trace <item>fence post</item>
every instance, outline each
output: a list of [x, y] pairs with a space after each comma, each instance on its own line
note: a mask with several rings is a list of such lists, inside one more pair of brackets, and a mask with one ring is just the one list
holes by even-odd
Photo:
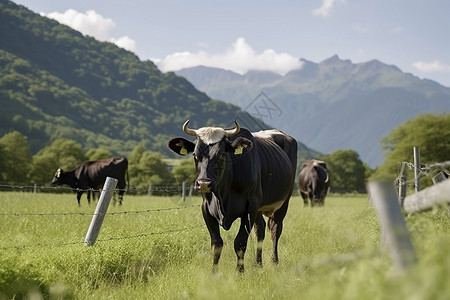
[[406, 191], [407, 187], [406, 186], [407, 180], [407, 176], [405, 173], [405, 167], [406, 163], [404, 161], [401, 165], [401, 170], [399, 175], [397, 179], [398, 187], [398, 200], [401, 207], [403, 206], [403, 203], [406, 196]]
[[92, 219], [87, 233], [85, 239], [84, 243], [90, 246], [93, 246], [97, 238], [103, 221], [110, 203], [112, 197], [114, 193], [118, 180], [114, 178], [107, 177], [102, 191], [94, 214]]
[[420, 191], [420, 148], [418, 147], [413, 147], [414, 162], [414, 166], [415, 184], [415, 190], [416, 192]]
[[369, 194], [372, 199], [380, 222], [382, 234], [382, 240], [386, 245], [390, 253], [390, 255], [396, 268], [403, 271], [411, 264], [417, 261], [416, 255], [410, 239], [408, 230], [392, 185], [384, 182], [369, 182], [368, 186]]
[[182, 184], [182, 201], [185, 202], [186, 200], [186, 181], [183, 181]]
[[34, 183], [34, 187], [33, 192], [35, 195], [37, 192], [37, 185], [38, 184]]
[[192, 183], [190, 186], [189, 193], [189, 197], [192, 197], [193, 192], [194, 188], [194, 186]]
[[438, 183], [423, 190], [419, 192], [413, 194], [405, 198], [403, 209], [408, 213], [413, 213], [427, 210], [431, 209], [436, 206], [442, 205], [446, 205], [450, 203], [450, 180], [445, 180], [445, 181]]
[[152, 189], [152, 184], [149, 184], [148, 191], [148, 196], [152, 196], [153, 188]]

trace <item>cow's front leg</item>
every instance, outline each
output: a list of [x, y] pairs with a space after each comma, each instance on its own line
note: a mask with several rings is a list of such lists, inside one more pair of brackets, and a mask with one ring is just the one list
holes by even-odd
[[309, 204], [308, 198], [308, 194], [301, 191], [300, 193], [304, 203], [304, 207], [307, 207]]
[[256, 263], [260, 266], [262, 266], [262, 249], [263, 243], [265, 236], [265, 232], [266, 224], [263, 217], [261, 213], [258, 213], [255, 223], [254, 227], [257, 238], [257, 246], [256, 259]]
[[211, 240], [211, 247], [213, 255], [213, 267], [212, 272], [214, 273], [216, 271], [217, 267], [221, 254], [223, 246], [223, 240], [220, 235], [220, 230], [219, 225], [216, 219], [212, 216], [210, 214], [207, 207], [207, 202], [205, 199], [202, 204], [202, 212], [204, 220], [209, 232]]

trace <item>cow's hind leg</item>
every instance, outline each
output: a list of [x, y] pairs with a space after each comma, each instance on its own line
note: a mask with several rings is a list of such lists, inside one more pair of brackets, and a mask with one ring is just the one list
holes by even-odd
[[80, 202], [81, 198], [83, 192], [82, 191], [78, 191], [77, 194], [77, 198], [78, 206], [81, 206]]
[[248, 214], [241, 218], [241, 224], [237, 235], [234, 241], [234, 246], [237, 257], [237, 270], [242, 273], [244, 270], [244, 258], [247, 246], [249, 236], [252, 228], [255, 221], [255, 216], [250, 215], [252, 214]]
[[118, 191], [119, 197], [119, 206], [121, 206], [123, 201], [123, 196], [125, 192], [126, 184], [124, 181], [120, 181], [118, 185], [119, 189], [119, 193]]
[[256, 263], [260, 266], [262, 266], [262, 248], [265, 235], [266, 222], [264, 220], [263, 215], [259, 213], [256, 218], [255, 225], [254, 224], [255, 231], [257, 238], [257, 246], [256, 259]]
[[270, 230], [273, 243], [273, 248], [272, 261], [276, 264], [278, 264], [279, 259], [278, 258], [278, 245], [279, 239], [282, 233], [283, 225], [283, 220], [286, 214], [288, 208], [289, 200], [289, 199], [285, 201], [285, 203], [276, 211], [275, 211], [273, 215], [269, 218], [268, 223], [268, 229]]

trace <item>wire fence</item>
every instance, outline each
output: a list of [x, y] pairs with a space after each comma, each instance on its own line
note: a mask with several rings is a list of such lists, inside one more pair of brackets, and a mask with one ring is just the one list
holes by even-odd
[[[101, 192], [103, 189], [97, 189], [89, 188], [87, 189], [73, 188], [65, 186], [59, 186], [53, 187], [41, 185], [33, 184], [0, 184], [0, 191], [11, 191], [46, 192], [53, 192], [57, 193], [72, 192]], [[166, 193], [170, 194], [177, 193], [181, 193], [183, 190], [182, 186], [159, 186], [149, 185], [149, 188], [145, 189], [133, 187], [129, 187], [122, 189], [116, 188], [115, 190], [116, 192], [123, 191], [127, 193], [134, 194], [152, 194], [153, 192], [158, 193]], [[184, 190], [191, 190], [193, 187], [187, 186]]]
[[[418, 170], [419, 179], [427, 177], [433, 177], [433, 182], [437, 174], [444, 174], [447, 178], [450, 174], [450, 161], [441, 162], [430, 164], [426, 164], [428, 165], [421, 164]], [[407, 178], [411, 178], [405, 174], [408, 168], [411, 172], [414, 172], [416, 167], [414, 163], [408, 162], [398, 162], [398, 175], [395, 181], [395, 185], [397, 190], [402, 183], [407, 186], [414, 187], [418, 179], [413, 176], [411, 180]]]
[[[40, 217], [47, 216], [69, 216], [73, 215], [82, 216], [95, 216], [99, 214], [88, 212], [70, 212], [48, 213], [38, 213], [16, 212], [14, 213], [0, 213], [0, 216], [42, 216]], [[106, 215], [113, 215], [111, 216], [120, 215], [124, 215], [137, 214], [157, 212], [188, 209], [189, 208], [200, 207], [199, 203], [198, 205], [192, 205], [179, 207], [161, 208], [141, 210], [135, 210], [116, 212], [107, 212]]]
[[[2, 192], [15, 191], [31, 193], [43, 192], [44, 193], [72, 193], [73, 191], [94, 192], [100, 193], [103, 191], [90, 188], [82, 190], [63, 186], [52, 187], [32, 185], [18, 185], [0, 184], [0, 196]], [[68, 216], [79, 216], [94, 217], [100, 215], [93, 212], [78, 212], [64, 211], [62, 212], [0, 212], [0, 220], [5, 217], [19, 218], [24, 217], [45, 217]], [[133, 210], [105, 212], [104, 215], [114, 216], [133, 215], [185, 210], [200, 207], [200, 204], [189, 204], [185, 202], [176, 201], [182, 205], [170, 207], [157, 208]], [[103, 242], [139, 238], [157, 235], [172, 234], [186, 231], [205, 226], [203, 225], [186, 226], [179, 228], [167, 230], [142, 233], [123, 236], [109, 237], [97, 240], [97, 242]], [[80, 245], [84, 243], [81, 239], [80, 241], [35, 243], [23, 245], [2, 246], [0, 249], [18, 249], [42, 247], [54, 247], [76, 245]], [[151, 191], [169, 195], [182, 194], [182, 187], [151, 186]], [[138, 191], [144, 194], [149, 194], [148, 190], [130, 188], [126, 188], [124, 192], [134, 191], [135, 194]], [[116, 194], [122, 189], [115, 189]], [[185, 190], [192, 190], [188, 186]]]
[[[164, 231], [145, 233], [127, 236], [109, 237], [107, 238], [99, 239], [95, 242], [104, 242], [122, 240], [132, 239], [153, 236], [158, 235], [171, 234], [183, 232], [202, 227], [205, 225], [197, 225], [195, 226], [185, 227], [176, 229], [172, 229]], [[19, 250], [20, 249], [32, 248], [47, 247], [56, 247], [76, 245], [83, 245], [83, 239], [78, 241], [67, 242], [49, 243], [42, 243], [30, 244], [18, 246], [16, 245], [12, 246], [0, 247], [0, 250], [15, 249]]]

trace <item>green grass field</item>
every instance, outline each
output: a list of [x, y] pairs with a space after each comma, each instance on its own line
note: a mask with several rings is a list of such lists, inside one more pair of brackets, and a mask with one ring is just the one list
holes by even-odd
[[419, 262], [402, 274], [394, 268], [388, 254], [380, 244], [380, 233], [378, 221], [374, 208], [369, 206], [367, 196], [328, 197], [324, 208], [304, 208], [300, 197], [294, 197], [291, 202], [279, 246], [280, 265], [275, 266], [270, 262], [271, 245], [270, 234], [265, 235], [262, 269], [255, 264], [256, 236], [251, 235], [245, 259], [245, 274], [237, 274], [233, 242], [239, 223], [235, 223], [229, 231], [221, 231], [225, 244], [217, 274], [211, 275], [212, 262], [209, 236], [201, 215], [200, 198], [191, 198], [185, 203], [178, 203], [178, 197], [125, 196], [123, 207], [111, 206], [105, 219], [96, 244], [92, 248], [83, 244], [95, 207], [95, 203], [89, 207], [83, 195], [81, 208], [77, 206], [75, 194], [36, 194], [20, 192], [0, 192], [0, 299], [44, 298], [51, 299], [267, 299], [450, 299], [450, 257], [450, 229], [449, 212], [445, 208], [408, 217], [407, 222]]

